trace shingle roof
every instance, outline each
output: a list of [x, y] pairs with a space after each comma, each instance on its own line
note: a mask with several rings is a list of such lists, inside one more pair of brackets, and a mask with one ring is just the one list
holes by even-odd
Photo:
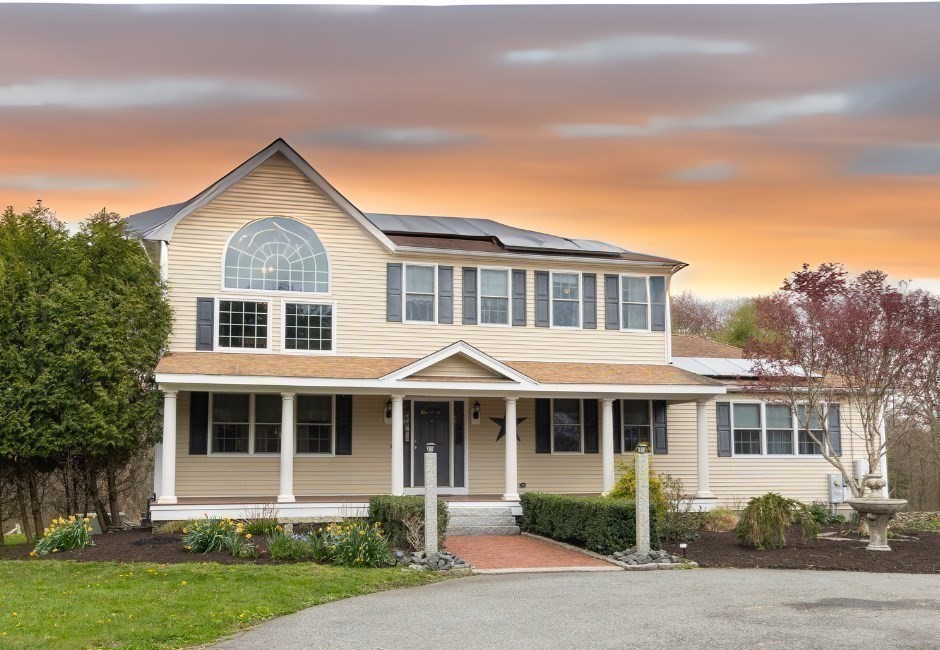
[[743, 358], [743, 349], [717, 342], [701, 337], [689, 335], [672, 334], [672, 357], [695, 357], [718, 358]]
[[[346, 379], [377, 379], [418, 360], [411, 358], [325, 356], [308, 357], [299, 355], [197, 352], [180, 352], [167, 355], [159, 362], [156, 372], [163, 374], [182, 374], [309, 378]], [[540, 383], [551, 384], [691, 385], [698, 386], [720, 386], [718, 382], [672, 366], [647, 364], [614, 364], [551, 362], [503, 362], [508, 366]], [[474, 377], [467, 381], [478, 381]]]

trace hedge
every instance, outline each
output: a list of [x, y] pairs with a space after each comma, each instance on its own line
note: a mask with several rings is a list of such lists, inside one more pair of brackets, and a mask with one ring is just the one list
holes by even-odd
[[[370, 498], [370, 523], [381, 522], [386, 532], [388, 542], [391, 548], [407, 549], [410, 547], [405, 533], [404, 518], [410, 514], [417, 514], [424, 522], [425, 500], [422, 496], [400, 496], [383, 495]], [[437, 503], [438, 533], [439, 548], [443, 548], [449, 517], [449, 512], [446, 502], [439, 499]]]
[[[605, 552], [625, 549], [636, 544], [636, 519], [635, 502], [627, 499], [614, 499], [599, 497], [578, 497], [538, 493], [526, 493], [520, 496], [523, 514], [521, 526], [523, 530], [573, 544], [580, 545], [590, 550]], [[650, 507], [651, 548], [659, 548], [659, 537], [657, 533], [657, 513], [655, 507]]]

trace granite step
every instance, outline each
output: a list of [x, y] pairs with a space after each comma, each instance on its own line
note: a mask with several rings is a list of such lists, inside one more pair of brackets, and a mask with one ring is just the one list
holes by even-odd
[[480, 516], [476, 517], [458, 516], [451, 515], [449, 519], [449, 526], [512, 526], [516, 525], [515, 517], [498, 515], [494, 516]]
[[506, 535], [520, 535], [520, 530], [518, 526], [513, 525], [511, 526], [448, 526], [447, 533], [448, 536], [461, 536]]

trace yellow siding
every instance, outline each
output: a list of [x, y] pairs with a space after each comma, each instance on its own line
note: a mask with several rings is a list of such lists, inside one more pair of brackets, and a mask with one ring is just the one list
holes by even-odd
[[[221, 290], [222, 257], [229, 237], [248, 222], [264, 217], [285, 216], [302, 221], [318, 233], [332, 261], [332, 294], [322, 299], [335, 301], [337, 309], [337, 353], [345, 355], [376, 356], [423, 356], [461, 339], [502, 360], [656, 363], [665, 363], [665, 335], [661, 333], [633, 333], [604, 330], [603, 274], [621, 272], [624, 267], [551, 262], [512, 261], [512, 268], [528, 270], [528, 327], [462, 326], [461, 266], [492, 266], [495, 259], [443, 251], [435, 258], [392, 254], [333, 203], [284, 158], [278, 154], [218, 198], [178, 223], [169, 248], [169, 295], [176, 319], [170, 345], [171, 351], [192, 351], [195, 347], [195, 298], [218, 296], [272, 299], [272, 352], [280, 352], [281, 303], [284, 296], [274, 293], [243, 293]], [[385, 322], [386, 264], [391, 261], [454, 265], [454, 324], [411, 324]], [[598, 322], [602, 329], [592, 330], [534, 328], [534, 270], [588, 271], [598, 275]], [[662, 269], [641, 268], [637, 273], [662, 273]], [[289, 300], [304, 300], [296, 295]]]
[[[387, 493], [390, 486], [390, 448], [391, 426], [383, 421], [386, 396], [355, 396], [354, 401], [352, 456], [296, 456], [294, 466], [296, 496], [363, 495]], [[808, 502], [827, 499], [827, 475], [837, 471], [822, 458], [791, 457], [781, 458], [718, 458], [714, 402], [708, 404], [708, 439], [711, 489], [721, 505], [741, 506], [748, 498], [771, 491]], [[189, 456], [188, 449], [189, 393], [181, 392], [178, 399], [177, 495], [184, 496], [277, 496], [279, 484], [279, 460], [277, 455], [233, 456]], [[598, 494], [602, 489], [601, 454], [535, 454], [534, 399], [520, 399], [517, 408], [517, 417], [526, 419], [518, 427], [518, 481], [527, 485], [519, 491]], [[481, 423], [467, 427], [468, 481], [469, 494], [500, 494], [504, 493], [505, 442], [495, 440], [500, 427], [489, 418], [503, 418], [506, 407], [502, 399], [467, 397], [467, 404], [481, 403]], [[679, 476], [687, 493], [694, 494], [697, 487], [696, 412], [695, 403], [673, 403], [668, 407], [669, 454], [652, 456], [653, 471]], [[850, 433], [858, 421], [844, 405], [843, 460], [849, 468], [853, 458], [864, 456], [864, 443]], [[617, 455], [616, 462], [632, 463], [632, 454]]]

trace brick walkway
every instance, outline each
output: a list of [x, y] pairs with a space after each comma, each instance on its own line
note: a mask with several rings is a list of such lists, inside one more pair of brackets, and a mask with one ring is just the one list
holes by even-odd
[[616, 566], [582, 553], [575, 551], [541, 540], [525, 536], [458, 536], [448, 537], [446, 541], [446, 549], [460, 557], [476, 569], [490, 570], [499, 569], [521, 569], [544, 570], [557, 569], [620, 570]]

